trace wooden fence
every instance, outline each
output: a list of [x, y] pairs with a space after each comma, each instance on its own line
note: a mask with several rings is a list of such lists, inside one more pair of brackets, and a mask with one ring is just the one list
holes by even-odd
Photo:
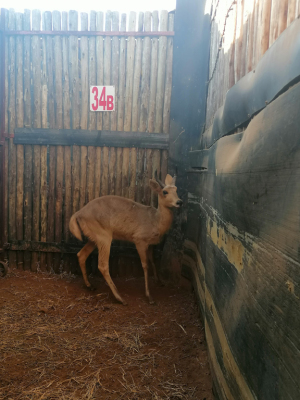
[[[70, 216], [95, 197], [110, 194], [122, 195], [148, 205], [157, 205], [157, 198], [149, 191], [148, 182], [156, 170], [163, 180], [167, 171], [168, 147], [159, 143], [154, 134], [148, 139], [155, 144], [147, 147], [143, 140], [118, 147], [109, 144], [87, 141], [94, 131], [112, 132], [118, 137], [117, 131], [126, 132], [133, 137], [156, 132], [168, 135], [170, 119], [170, 105], [172, 82], [173, 33], [174, 15], [166, 11], [139, 13], [138, 18], [135, 12], [119, 16], [119, 12], [101, 12], [81, 13], [79, 19], [77, 11], [63, 12], [41, 12], [37, 10], [20, 13], [1, 9], [2, 27], [5, 45], [5, 103], [2, 115], [2, 142], [5, 158], [3, 170], [4, 180], [3, 217], [2, 226], [4, 247], [9, 250], [9, 264], [34, 271], [38, 269], [58, 272], [62, 270], [71, 271], [74, 259], [66, 252], [73, 252], [68, 226]], [[89, 85], [114, 85], [116, 96], [115, 112], [89, 112]], [[80, 146], [76, 141], [71, 145], [53, 140], [53, 135], [67, 132], [81, 137]], [[15, 128], [24, 139], [31, 131], [31, 141], [16, 141]], [[46, 131], [49, 141], [39, 141]]]
[[211, 34], [210, 79], [208, 91], [207, 106], [206, 129], [212, 124], [215, 113], [223, 104], [227, 91], [245, 75], [254, 69], [258, 62], [266, 51], [293, 20], [299, 16], [300, 12], [300, 0], [295, 0], [213, 0], [207, 3], [207, 10], [211, 11], [212, 27]]

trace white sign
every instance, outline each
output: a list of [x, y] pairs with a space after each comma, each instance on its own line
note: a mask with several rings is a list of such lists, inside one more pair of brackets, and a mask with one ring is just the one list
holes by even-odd
[[115, 87], [113, 86], [91, 86], [90, 89], [90, 111], [114, 111], [115, 107]]

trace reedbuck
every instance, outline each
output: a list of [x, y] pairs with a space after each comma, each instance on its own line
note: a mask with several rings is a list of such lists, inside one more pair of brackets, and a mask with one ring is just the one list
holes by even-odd
[[176, 176], [172, 177], [167, 174], [164, 185], [156, 176], [156, 180], [150, 180], [150, 186], [153, 191], [157, 192], [158, 196], [158, 209], [140, 204], [126, 198], [111, 195], [98, 198], [91, 201], [71, 217], [69, 227], [72, 234], [78, 239], [82, 241], [81, 231], [89, 240], [77, 255], [85, 284], [88, 288], [92, 288], [87, 276], [85, 263], [87, 258], [96, 246], [98, 249], [98, 267], [117, 300], [126, 305], [126, 303], [122, 298], [112, 280], [109, 271], [109, 256], [112, 239], [129, 241], [135, 244], [140, 257], [144, 272], [145, 282], [145, 292], [150, 304], [154, 303], [149, 292], [148, 281], [148, 263], [150, 262], [153, 268], [155, 278], [157, 281], [157, 274], [153, 260], [152, 247], [148, 247], [157, 244], [161, 241], [163, 236], [169, 229], [172, 223], [173, 217], [172, 208], [181, 208], [182, 202], [177, 195], [177, 189], [175, 185]]

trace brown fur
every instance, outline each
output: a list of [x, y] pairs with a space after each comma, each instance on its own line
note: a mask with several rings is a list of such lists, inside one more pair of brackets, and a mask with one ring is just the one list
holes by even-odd
[[[144, 271], [145, 279], [146, 295], [150, 302], [153, 302], [148, 289], [148, 262], [150, 262], [154, 268], [154, 274], [157, 279], [157, 276], [150, 246], [159, 243], [164, 235], [170, 228], [173, 218], [172, 207], [179, 208], [182, 202], [177, 195], [177, 189], [175, 186], [175, 178], [167, 175], [164, 187], [155, 180], [150, 180], [150, 188], [158, 193], [158, 209], [142, 205], [131, 200], [117, 196], [104, 196], [91, 201], [85, 206], [71, 217], [69, 227], [71, 232], [77, 239], [82, 240], [81, 231], [90, 240], [78, 254], [79, 263], [81, 268], [84, 280], [87, 286], [91, 287], [87, 277], [85, 263], [86, 259], [97, 245], [99, 253], [98, 268], [102, 273], [117, 300], [125, 304], [118, 292], [110, 277], [108, 261], [109, 257], [111, 242], [113, 239], [134, 242], [139, 253]], [[168, 194], [163, 194], [164, 190]]]

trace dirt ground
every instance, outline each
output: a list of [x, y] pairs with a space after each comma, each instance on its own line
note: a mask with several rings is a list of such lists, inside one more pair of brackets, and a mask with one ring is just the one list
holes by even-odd
[[144, 282], [142, 278], [114, 279], [116, 285], [128, 303], [127, 307], [116, 303], [103, 279], [99, 277], [91, 278], [98, 290], [91, 292], [84, 288], [82, 278], [69, 275], [50, 275], [43, 273], [35, 274], [14, 269], [4, 278], [0, 278], [0, 400], [98, 399], [104, 400], [127, 399], [173, 399], [212, 400], [211, 379], [203, 328], [193, 294], [189, 287], [181, 288], [159, 287], [151, 280], [150, 288], [157, 305], [149, 305], [144, 296]]

